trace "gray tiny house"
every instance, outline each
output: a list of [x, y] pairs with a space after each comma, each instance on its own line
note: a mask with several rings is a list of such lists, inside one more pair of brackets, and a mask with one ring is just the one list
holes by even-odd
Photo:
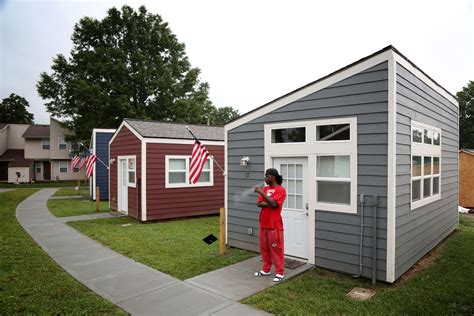
[[415, 263], [455, 229], [458, 224], [458, 104], [456, 98], [427, 75], [391, 45], [377, 52], [262, 106], [228, 123], [225, 127], [226, 155], [226, 181], [225, 201], [227, 213], [227, 243], [231, 246], [258, 251], [258, 209], [255, 204], [257, 196], [248, 189], [263, 181], [264, 169], [275, 166], [283, 174], [287, 197], [282, 213], [285, 227], [285, 255], [298, 258], [320, 267], [393, 283]]

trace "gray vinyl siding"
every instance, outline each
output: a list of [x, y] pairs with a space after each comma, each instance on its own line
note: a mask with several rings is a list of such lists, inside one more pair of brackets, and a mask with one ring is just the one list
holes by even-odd
[[[296, 101], [229, 131], [228, 140], [228, 243], [232, 246], [258, 251], [258, 217], [259, 211], [255, 204], [256, 196], [250, 188], [263, 181], [264, 169], [264, 124], [290, 121], [350, 117], [357, 117], [358, 153], [358, 194], [373, 195], [380, 195], [377, 225], [377, 279], [386, 280], [386, 233], [387, 171], [388, 111], [388, 63], [384, 62], [380, 64]], [[315, 257], [317, 266], [353, 274], [357, 274], [359, 269], [360, 208], [357, 214], [349, 214], [316, 210], [315, 235]], [[365, 225], [363, 243], [363, 276], [371, 277], [373, 208], [368, 206], [365, 210]], [[247, 168], [238, 165], [243, 155], [250, 157], [250, 163]], [[249, 228], [253, 230], [253, 235], [248, 234]], [[315, 178], [310, 175], [308, 181]], [[366, 205], [371, 204], [369, 198]]]
[[[396, 190], [396, 229], [395, 278], [399, 277], [415, 263], [455, 229], [458, 223], [457, 205], [458, 201], [458, 107], [429, 87], [401, 65], [397, 64], [396, 90], [397, 112], [397, 130], [396, 139], [397, 143]], [[411, 137], [410, 132], [411, 120], [431, 125], [441, 129], [441, 199], [425, 206], [410, 211], [411, 185]]]

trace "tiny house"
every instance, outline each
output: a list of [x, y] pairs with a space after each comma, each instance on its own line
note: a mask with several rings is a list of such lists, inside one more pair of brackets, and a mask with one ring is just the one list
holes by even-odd
[[89, 180], [89, 186], [90, 196], [94, 201], [96, 198], [97, 188], [99, 188], [100, 200], [108, 200], [109, 194], [109, 172], [108, 168], [109, 160], [109, 142], [116, 130], [114, 129], [93, 129], [91, 137], [90, 147], [93, 153], [97, 158], [91, 178]]
[[178, 124], [130, 119], [125, 119], [112, 137], [109, 143], [110, 162], [109, 197], [109, 204], [111, 209], [122, 212], [141, 221], [146, 221], [215, 214], [219, 213], [220, 208], [224, 206], [224, 176], [217, 166], [214, 160], [221, 166], [224, 162], [224, 128], [199, 125], [188, 125], [213, 157], [207, 159], [200, 177], [197, 183], [193, 184], [189, 182], [189, 169], [190, 159], [194, 143], [194, 139], [183, 124]]
[[415, 263], [455, 229], [458, 224], [458, 100], [391, 45], [381, 50], [270, 102], [230, 122], [225, 126], [227, 171], [225, 201], [227, 213], [227, 243], [232, 246], [258, 251], [258, 213], [255, 194], [244, 194], [248, 188], [262, 182], [264, 170], [270, 167], [277, 168], [283, 176], [287, 195], [282, 214], [285, 232], [285, 255], [325, 268], [393, 283]]

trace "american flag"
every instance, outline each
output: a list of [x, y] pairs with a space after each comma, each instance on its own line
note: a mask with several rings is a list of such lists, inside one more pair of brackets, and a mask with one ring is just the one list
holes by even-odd
[[86, 174], [87, 178], [91, 177], [93, 173], [94, 167], [95, 161], [96, 163], [97, 157], [93, 154], [89, 154], [86, 159]]
[[71, 169], [72, 169], [76, 168], [79, 164], [81, 160], [80, 156], [78, 155], [74, 155], [71, 159]]
[[210, 155], [207, 149], [200, 142], [196, 137], [195, 142], [193, 148], [191, 159], [189, 177], [190, 182], [194, 184], [198, 181], [208, 157]]
[[86, 163], [87, 157], [84, 157], [84, 156], [80, 158], [80, 163], [79, 161], [78, 168], [81, 169], [86, 165]]

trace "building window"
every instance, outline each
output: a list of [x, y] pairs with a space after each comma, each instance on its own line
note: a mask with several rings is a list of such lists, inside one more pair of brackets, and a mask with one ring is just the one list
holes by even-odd
[[68, 171], [68, 167], [69, 161], [60, 161], [59, 164], [59, 172], [62, 173], [67, 173]]
[[304, 127], [297, 127], [295, 128], [273, 129], [272, 128], [271, 135], [271, 142], [274, 143], [298, 143], [305, 142], [306, 140], [306, 128]]
[[350, 162], [350, 156], [346, 155], [339, 155], [337, 156], [317, 156], [317, 174], [316, 178], [317, 186], [317, 202], [335, 204], [350, 205], [351, 201], [351, 175], [350, 171], [351, 167]]
[[59, 138], [58, 141], [58, 147], [60, 150], [64, 150], [67, 149], [67, 143], [66, 143], [64, 138]]
[[168, 188], [191, 187], [198, 186], [213, 186], [213, 165], [209, 157], [206, 161], [199, 179], [196, 184], [191, 184], [189, 180], [189, 176], [190, 156], [166, 156], [166, 167], [166, 178], [165, 187]]
[[316, 128], [316, 141], [331, 141], [350, 140], [350, 124], [334, 124], [332, 125], [318, 125]]
[[440, 195], [441, 191], [440, 186], [441, 158], [441, 130], [432, 126], [412, 121], [411, 167], [411, 210], [440, 199]]
[[136, 163], [135, 158], [129, 158], [128, 161], [128, 184], [134, 186], [136, 185]]
[[42, 149], [45, 150], [49, 150], [50, 148], [50, 140], [48, 139], [42, 139]]
[[73, 173], [77, 173], [81, 170], [77, 167], [73, 168]]

